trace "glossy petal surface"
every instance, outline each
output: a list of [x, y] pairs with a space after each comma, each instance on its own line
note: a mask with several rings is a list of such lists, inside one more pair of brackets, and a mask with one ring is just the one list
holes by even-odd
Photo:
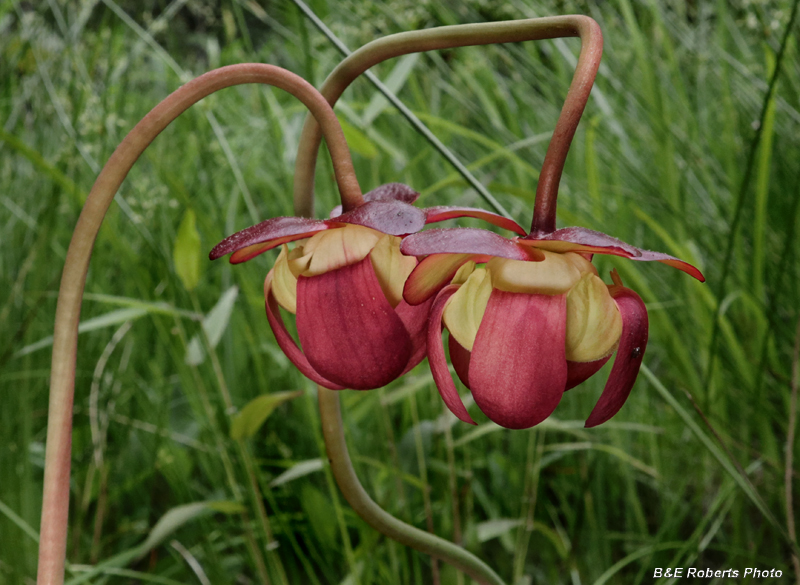
[[[407, 185], [400, 183], [390, 183], [379, 186], [363, 195], [364, 202], [377, 201], [399, 201], [409, 204], [413, 204], [419, 196], [419, 193]], [[331, 212], [329, 216], [331, 219], [342, 214], [342, 205], [337, 205]]]
[[360, 262], [368, 256], [382, 236], [380, 232], [359, 225], [346, 225], [332, 229], [316, 234], [303, 245], [302, 257], [307, 259], [308, 265], [300, 274], [307, 277], [323, 274], [330, 271]]
[[296, 314], [296, 294], [297, 278], [292, 272], [289, 266], [288, 258], [290, 253], [286, 244], [284, 244], [271, 272], [272, 276], [272, 285], [271, 290], [280, 306], [292, 314]]
[[361, 390], [382, 387], [398, 377], [404, 370], [412, 355], [412, 342], [404, 324], [384, 296], [369, 259], [365, 258], [361, 262], [312, 277], [299, 276], [297, 287], [297, 327], [300, 341], [309, 362], [319, 374], [341, 386]]
[[433, 254], [423, 259], [409, 276], [404, 285], [403, 297], [409, 304], [417, 305], [431, 298], [452, 280], [462, 266], [471, 261], [484, 261], [489, 259], [478, 260], [478, 256], [470, 254]]
[[401, 253], [399, 247], [401, 238], [394, 236], [384, 235], [370, 252], [370, 259], [381, 287], [392, 307], [396, 307], [403, 299], [403, 291], [406, 280], [417, 264], [416, 257], [406, 256]]
[[409, 204], [413, 204], [419, 196], [419, 193], [409, 186], [402, 183], [395, 182], [381, 185], [370, 191], [364, 195], [364, 200], [368, 202], [371, 201], [398, 201]]
[[451, 296], [458, 289], [458, 285], [447, 285], [437, 296], [433, 304], [430, 315], [427, 336], [428, 356], [431, 372], [438, 390], [448, 409], [457, 417], [464, 422], [476, 424], [470, 416], [459, 395], [449, 371], [442, 341], [442, 317], [444, 309]]
[[621, 256], [638, 261], [659, 261], [685, 272], [702, 282], [706, 281], [701, 272], [691, 264], [666, 254], [646, 250], [638, 248], [606, 234], [585, 228], [577, 227], [570, 227], [561, 229], [542, 237], [530, 237], [520, 240], [521, 244], [549, 250], [556, 252], [578, 252], [597, 253]]
[[213, 260], [232, 253], [237, 253], [231, 259], [231, 263], [237, 263], [245, 261], [263, 252], [288, 242], [308, 237], [329, 227], [324, 221], [305, 218], [291, 217], [278, 217], [269, 219], [231, 235], [215, 246], [209, 254], [209, 258]]
[[527, 232], [513, 220], [492, 212], [487, 211], [476, 208], [452, 206], [434, 206], [436, 207], [425, 208], [426, 219], [426, 223], [432, 223], [460, 217], [471, 217], [481, 219], [495, 225], [516, 233], [521, 236], [525, 236]]
[[374, 201], [368, 202], [353, 210], [328, 220], [328, 222], [355, 224], [371, 228], [390, 235], [400, 236], [417, 232], [425, 226], [425, 213], [420, 209], [400, 201], [388, 200], [386, 201]]
[[471, 351], [487, 305], [492, 289], [491, 277], [485, 268], [478, 268], [471, 273], [466, 281], [450, 299], [443, 314], [443, 320], [449, 332], [465, 350]]
[[611, 354], [618, 343], [622, 330], [622, 321], [616, 304], [608, 292], [608, 288], [598, 276], [586, 272], [567, 294], [567, 323], [566, 356], [568, 360], [575, 362], [593, 362]]
[[578, 254], [559, 254], [545, 251], [543, 262], [524, 262], [502, 258], [492, 258], [487, 265], [492, 277], [492, 285], [496, 288], [508, 292], [555, 295], [566, 293], [578, 282], [584, 273], [593, 273], [594, 269], [590, 262]]
[[627, 399], [638, 374], [645, 350], [648, 336], [648, 317], [644, 303], [634, 291], [620, 286], [613, 286], [610, 291], [620, 311], [622, 319], [622, 333], [611, 373], [601, 396], [584, 425], [588, 428], [599, 425], [608, 420], [617, 413]]
[[536, 249], [525, 246], [520, 246], [514, 241], [489, 231], [477, 228], [447, 228], [430, 230], [410, 235], [404, 239], [401, 245], [401, 251], [407, 255], [420, 256], [445, 253], [456, 254], [471, 254], [493, 256], [517, 260], [534, 261], [544, 260], [544, 255]]
[[567, 364], [565, 354], [566, 316], [566, 295], [537, 295], [513, 293], [493, 290], [471, 354], [469, 370], [469, 381], [476, 403], [489, 418], [501, 426], [514, 429], [528, 428], [541, 422], [549, 416], [559, 403], [567, 381]]
[[271, 328], [279, 346], [289, 359], [301, 373], [314, 382], [330, 389], [339, 390], [345, 388], [323, 377], [311, 366], [306, 357], [296, 344], [294, 340], [288, 332], [283, 322], [278, 305], [271, 289], [273, 272], [271, 271], [267, 276], [265, 283], [266, 314]]

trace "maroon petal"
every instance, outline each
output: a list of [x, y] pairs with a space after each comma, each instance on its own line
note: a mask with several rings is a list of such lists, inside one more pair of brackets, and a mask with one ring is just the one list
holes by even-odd
[[494, 289], [491, 295], [472, 350], [469, 371], [469, 380], [476, 403], [491, 420], [506, 428], [519, 429], [532, 427], [547, 418], [559, 403], [567, 381], [567, 364], [565, 352], [566, 320], [566, 295], [548, 295], [511, 293]]
[[384, 386], [401, 375], [412, 356], [412, 343], [406, 328], [384, 295], [368, 257], [361, 262], [312, 277], [299, 276], [297, 287], [297, 326], [300, 342], [310, 363], [322, 376], [345, 387], [360, 390], [372, 389]]
[[[243, 252], [236, 255], [236, 261], [231, 257], [231, 263], [243, 262], [263, 252], [288, 242], [308, 237], [329, 227], [324, 221], [297, 217], [278, 217], [269, 219], [231, 235], [215, 246], [209, 254], [209, 258], [213, 260], [238, 251]], [[245, 253], [245, 248], [251, 248]], [[257, 244], [264, 244], [261, 246], [254, 246]]]
[[309, 363], [306, 357], [298, 347], [284, 325], [276, 299], [271, 290], [272, 272], [270, 270], [265, 281], [266, 312], [268, 321], [279, 346], [293, 364], [299, 369], [301, 373], [314, 382], [330, 389], [339, 390], [344, 388], [322, 377]]
[[556, 252], [581, 251], [610, 254], [631, 258], [640, 254], [639, 249], [624, 242], [600, 232], [580, 227], [567, 227], [541, 237], [530, 236], [520, 241], [521, 244], [526, 244]]
[[451, 363], [453, 364], [455, 371], [459, 378], [466, 387], [470, 388], [468, 375], [470, 362], [471, 353], [458, 342], [452, 334], [449, 334], [448, 346]]
[[448, 285], [437, 295], [430, 313], [427, 332], [427, 340], [428, 356], [431, 372], [438, 390], [448, 409], [457, 417], [464, 422], [476, 424], [470, 416], [458, 393], [448, 368], [442, 341], [442, 316], [448, 300], [458, 289], [460, 285]]
[[371, 228], [389, 235], [400, 236], [417, 232], [423, 228], [425, 223], [425, 215], [422, 210], [400, 201], [389, 200], [385, 201], [376, 201], [368, 202], [353, 210], [328, 220], [330, 222], [355, 224]]
[[568, 361], [568, 376], [565, 391], [569, 390], [582, 383], [601, 369], [610, 358], [610, 355], [600, 359], [589, 362], [578, 362]]
[[648, 335], [648, 317], [644, 303], [635, 291], [619, 286], [612, 286], [609, 290], [619, 309], [622, 318], [623, 328], [612, 370], [602, 394], [585, 424], [586, 428], [594, 427], [607, 421], [618, 412], [628, 397], [638, 374], [646, 346]]
[[[419, 196], [419, 193], [414, 190], [410, 187], [401, 183], [389, 183], [376, 188], [363, 195], [364, 202], [377, 201], [399, 201], [409, 204], [413, 204]], [[342, 205], [337, 205], [331, 212], [329, 217], [333, 218], [342, 214]]]
[[544, 255], [536, 249], [525, 246], [520, 246], [514, 241], [487, 230], [476, 228], [448, 228], [429, 230], [406, 237], [401, 244], [401, 252], [407, 255], [420, 256], [444, 253], [487, 255], [526, 261], [539, 261], [544, 260]]
[[561, 229], [541, 237], [530, 237], [519, 241], [520, 244], [562, 253], [567, 252], [574, 252], [597, 253], [621, 256], [638, 261], [658, 261], [683, 271], [702, 282], [706, 280], [698, 269], [686, 262], [666, 254], [641, 249], [600, 232], [580, 227], [570, 227]]
[[437, 206], [424, 209], [426, 216], [426, 223], [432, 223], [460, 217], [472, 217], [484, 220], [492, 224], [514, 232], [522, 236], [527, 235], [527, 232], [513, 220], [492, 212], [476, 208], [451, 206]]
[[395, 182], [379, 186], [373, 189], [364, 195], [364, 200], [368, 202], [371, 201], [400, 201], [409, 204], [413, 204], [419, 196], [419, 193], [407, 185]]
[[412, 350], [412, 354], [410, 359], [403, 372], [404, 374], [412, 369], [422, 361], [426, 355], [427, 339], [427, 328], [430, 309], [433, 303], [433, 297], [427, 301], [418, 305], [411, 305], [404, 301], [400, 302], [395, 309], [396, 313], [403, 323], [411, 338]]

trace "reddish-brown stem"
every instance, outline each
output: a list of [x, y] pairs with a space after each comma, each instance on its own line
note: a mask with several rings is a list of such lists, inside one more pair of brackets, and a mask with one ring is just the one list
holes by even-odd
[[62, 277], [56, 313], [52, 361], [38, 573], [38, 585], [61, 585], [64, 575], [69, 497], [72, 419], [78, 328], [82, 297], [93, 246], [102, 221], [115, 194], [134, 163], [146, 148], [165, 127], [192, 105], [215, 91], [235, 85], [254, 83], [269, 84], [291, 93], [304, 103], [322, 126], [333, 160], [344, 208], [356, 207], [363, 201], [344, 136], [331, 107], [315, 88], [298, 76], [280, 68], [264, 64], [241, 64], [224, 67], [205, 74], [186, 84], [171, 94], [146, 115], [129, 133], [111, 156], [92, 187], [78, 221], [69, 247]]
[[[411, 53], [460, 47], [580, 36], [582, 45], [574, 75], [543, 164], [536, 195], [532, 233], [537, 236], [554, 231], [558, 187], [568, 150], [592, 88], [602, 54], [603, 38], [599, 26], [592, 18], [581, 15], [566, 15], [524, 20], [449, 26], [390, 35], [368, 43], [347, 57], [327, 78], [320, 91], [332, 106], [352, 82], [369, 68], [388, 59]], [[318, 125], [309, 117], [304, 125], [298, 149], [295, 170], [294, 186], [295, 206], [302, 215], [312, 215], [311, 201], [314, 188], [314, 170], [321, 137]]]
[[537, 186], [531, 232], [533, 236], [543, 236], [556, 230], [556, 209], [558, 189], [563, 169], [570, 146], [591, 91], [602, 55], [603, 39], [599, 26], [591, 17], [574, 17], [574, 35], [581, 38], [581, 50], [575, 72], [546, 154]]

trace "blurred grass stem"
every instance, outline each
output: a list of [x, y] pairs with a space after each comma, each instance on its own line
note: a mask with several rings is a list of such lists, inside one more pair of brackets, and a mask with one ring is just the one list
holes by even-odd
[[[726, 286], [732, 263], [735, 244], [744, 206], [745, 195], [749, 189], [750, 180], [755, 166], [756, 156], [773, 96], [776, 90], [778, 80], [782, 71], [782, 63], [795, 22], [800, 4], [800, 0], [795, 0], [792, 5], [792, 9], [781, 42], [766, 94], [763, 99], [757, 127], [751, 142], [744, 173], [736, 201], [736, 204], [727, 239], [721, 275], [715, 293], [716, 299], [724, 299], [726, 295]], [[709, 347], [708, 358], [704, 387], [708, 396], [715, 368], [717, 342], [720, 331], [720, 322], [724, 304], [718, 301]]]
[[[798, 319], [797, 329], [793, 353], [792, 366], [791, 391], [788, 426], [785, 453], [785, 490], [787, 529], [789, 536], [795, 544], [797, 543], [793, 503], [793, 460], [796, 428], [798, 388], [800, 384], [800, 319]], [[795, 580], [800, 585], [800, 557], [793, 551], [792, 560], [795, 571]]]

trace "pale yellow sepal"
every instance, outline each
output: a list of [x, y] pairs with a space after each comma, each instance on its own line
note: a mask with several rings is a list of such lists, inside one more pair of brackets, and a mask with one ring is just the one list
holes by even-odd
[[369, 254], [383, 235], [378, 231], [358, 225], [345, 225], [344, 227], [329, 229], [318, 233], [311, 237], [303, 247], [305, 257], [310, 255], [310, 261], [307, 268], [300, 274], [304, 276], [313, 276], [321, 274], [359, 262]]
[[273, 269], [272, 290], [279, 305], [291, 313], [296, 315], [296, 298], [297, 276], [291, 272], [289, 257], [297, 252], [302, 250], [302, 248], [296, 248], [290, 253], [286, 244], [283, 244], [279, 255], [276, 261]]
[[397, 307], [403, 297], [403, 289], [406, 280], [417, 264], [416, 258], [412, 256], [405, 256], [400, 251], [401, 238], [387, 234], [382, 236], [370, 253], [370, 257], [372, 265], [383, 292], [393, 308]]
[[466, 281], [453, 295], [444, 309], [443, 320], [447, 328], [461, 346], [470, 351], [472, 350], [479, 326], [484, 315], [492, 289], [492, 280], [488, 270], [481, 268], [476, 268], [469, 276]]
[[622, 320], [616, 304], [608, 292], [608, 288], [598, 276], [586, 272], [567, 295], [566, 359], [570, 361], [581, 362], [595, 361], [608, 355], [616, 348], [622, 332]]
[[473, 272], [476, 266], [475, 262], [470, 260], [460, 267], [452, 279], [450, 284], [464, 284], [468, 278]]
[[596, 274], [596, 270], [589, 261], [578, 254], [573, 253], [563, 254], [543, 251], [546, 260], [539, 262], [530, 262], [498, 258], [492, 258], [487, 265], [492, 277], [492, 283], [495, 288], [508, 292], [554, 295], [566, 293], [579, 281], [583, 273], [589, 273]]

